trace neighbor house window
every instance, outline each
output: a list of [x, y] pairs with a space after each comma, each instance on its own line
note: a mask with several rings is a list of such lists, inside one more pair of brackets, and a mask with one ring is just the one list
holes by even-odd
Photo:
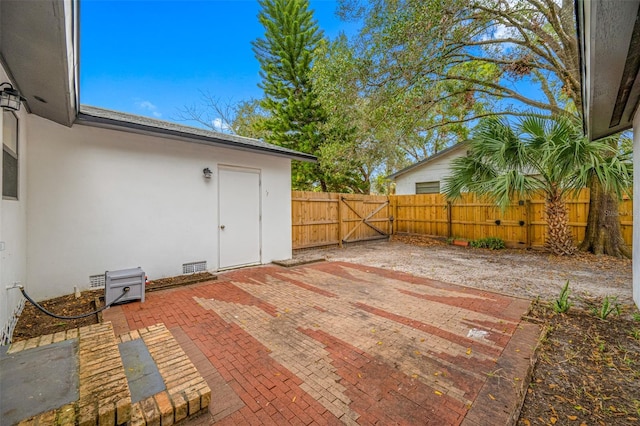
[[3, 198], [14, 199], [18, 199], [18, 119], [11, 111], [3, 111], [3, 172], [2, 189]]
[[434, 194], [440, 192], [440, 181], [434, 181], [432, 182], [418, 182], [414, 185], [416, 185], [416, 189], [415, 194]]

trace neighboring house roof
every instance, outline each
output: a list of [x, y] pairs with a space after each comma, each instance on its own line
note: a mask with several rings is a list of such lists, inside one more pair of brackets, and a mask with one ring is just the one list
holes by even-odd
[[387, 178], [394, 180], [400, 176], [420, 167], [424, 166], [432, 162], [437, 159], [454, 152], [459, 150], [463, 148], [467, 145], [467, 141], [458, 143], [435, 154], [423, 160], [413, 164], [395, 173], [388, 176]]
[[212, 131], [178, 124], [136, 115], [89, 106], [81, 105], [76, 122], [78, 124], [111, 129], [172, 139], [239, 150], [256, 152], [284, 157], [296, 160], [311, 162], [317, 161], [315, 156], [267, 143], [260, 140]]
[[581, 58], [583, 110], [585, 126], [590, 140], [598, 139], [632, 127], [633, 118], [640, 102], [640, 0], [611, 1], [607, 0], [576, 0], [576, 14]]

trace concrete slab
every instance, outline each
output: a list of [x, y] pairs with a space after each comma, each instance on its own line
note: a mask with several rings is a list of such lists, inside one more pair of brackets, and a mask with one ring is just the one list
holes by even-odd
[[0, 411], [3, 425], [13, 425], [24, 419], [62, 406], [76, 401], [79, 396], [78, 389], [79, 385], [78, 370], [78, 339], [72, 339], [35, 348], [0, 356]]
[[273, 264], [285, 267], [292, 267], [304, 265], [313, 263], [322, 262], [326, 261], [326, 258], [322, 256], [312, 255], [306, 255], [304, 253], [295, 255], [292, 259], [276, 260], [272, 262]]
[[131, 395], [131, 402], [135, 403], [152, 396], [166, 389], [163, 379], [142, 338], [120, 343], [118, 345]]

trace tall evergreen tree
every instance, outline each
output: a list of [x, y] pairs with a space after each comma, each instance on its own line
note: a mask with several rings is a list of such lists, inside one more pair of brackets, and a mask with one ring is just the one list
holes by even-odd
[[[307, 0], [259, 0], [261, 10], [258, 17], [265, 30], [264, 37], [252, 42], [254, 53], [260, 64], [262, 81], [259, 86], [264, 90], [264, 98], [260, 105], [271, 114], [262, 124], [266, 131], [267, 141], [284, 147], [312, 154], [318, 155], [322, 140], [320, 128], [326, 117], [313, 91], [310, 76], [314, 53], [323, 37]], [[325, 192], [330, 186], [327, 177], [323, 174], [319, 165], [294, 161], [292, 165], [292, 185], [294, 189], [305, 190], [320, 188]]]

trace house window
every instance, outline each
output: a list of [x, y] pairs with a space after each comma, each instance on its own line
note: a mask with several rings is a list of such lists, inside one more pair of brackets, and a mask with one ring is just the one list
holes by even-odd
[[417, 182], [415, 185], [415, 194], [434, 194], [440, 192], [440, 181], [434, 181], [432, 182]]
[[2, 190], [3, 198], [14, 199], [18, 199], [18, 119], [11, 111], [3, 111], [3, 169]]

